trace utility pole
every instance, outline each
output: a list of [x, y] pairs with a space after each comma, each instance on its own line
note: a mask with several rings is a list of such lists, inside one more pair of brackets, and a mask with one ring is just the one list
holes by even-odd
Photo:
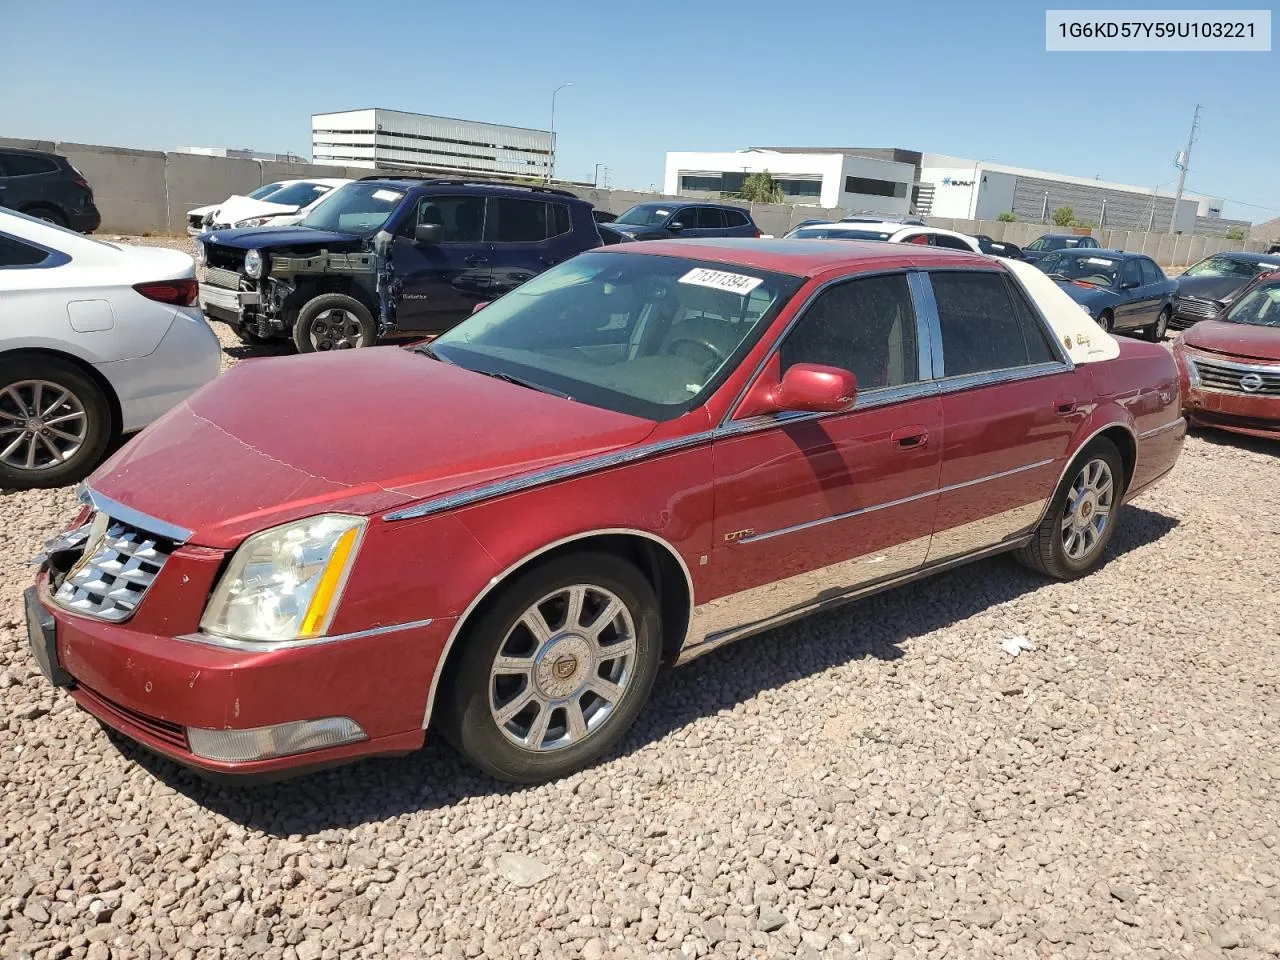
[[1192, 147], [1196, 139], [1198, 133], [1201, 105], [1197, 104], [1193, 116], [1193, 122], [1185, 150], [1180, 153], [1175, 161], [1175, 165], [1180, 169], [1180, 175], [1168, 232], [1170, 234], [1174, 234], [1181, 199], [1183, 195]]

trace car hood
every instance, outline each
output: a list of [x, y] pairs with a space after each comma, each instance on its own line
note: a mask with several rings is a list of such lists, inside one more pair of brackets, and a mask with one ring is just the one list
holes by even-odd
[[215, 222], [219, 224], [234, 224], [242, 220], [254, 217], [295, 213], [301, 208], [295, 204], [283, 204], [237, 195], [229, 198], [220, 205], [215, 213]]
[[1183, 342], [1187, 347], [1253, 359], [1280, 362], [1280, 328], [1256, 326], [1246, 324], [1207, 320], [1196, 324], [1183, 335]]
[[1193, 296], [1201, 299], [1219, 301], [1231, 297], [1250, 282], [1250, 278], [1226, 277], [1179, 277], [1177, 281], [1177, 294], [1187, 296]]
[[220, 548], [233, 547], [250, 534], [288, 521], [325, 512], [372, 514], [499, 479], [636, 444], [652, 432], [655, 423], [564, 399], [472, 372], [397, 346], [243, 361], [142, 432], [89, 478], [93, 490], [146, 514], [192, 531], [191, 543]]
[[265, 226], [256, 228], [230, 229], [210, 231], [200, 235], [199, 239], [203, 242], [243, 249], [262, 249], [305, 245], [330, 246], [345, 244], [356, 246], [363, 244], [365, 238], [361, 234], [320, 230], [298, 226]]
[[1057, 285], [1074, 301], [1090, 308], [1114, 305], [1119, 298], [1115, 293], [1105, 288], [1079, 284], [1073, 281], [1056, 280]]
[[218, 211], [218, 204], [213, 204], [191, 209], [187, 212], [188, 217], [197, 216], [202, 218], [206, 215]]

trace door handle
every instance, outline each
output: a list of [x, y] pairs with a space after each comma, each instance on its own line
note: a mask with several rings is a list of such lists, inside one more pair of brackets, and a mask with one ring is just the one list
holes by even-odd
[[488, 262], [488, 258], [473, 255], [465, 257], [464, 261], [467, 265], [474, 266]]
[[1064, 397], [1056, 400], [1054, 404], [1055, 413], [1061, 416], [1065, 416], [1077, 411], [1078, 403], [1075, 397]]
[[926, 427], [922, 425], [913, 425], [899, 428], [891, 433], [890, 442], [901, 448], [914, 448], [926, 446], [928, 439], [928, 432]]

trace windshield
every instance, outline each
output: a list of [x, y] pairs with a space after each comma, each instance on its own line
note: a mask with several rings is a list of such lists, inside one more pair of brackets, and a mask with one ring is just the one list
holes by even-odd
[[1249, 278], [1267, 270], [1280, 269], [1280, 264], [1256, 263], [1224, 257], [1211, 257], [1196, 264], [1186, 270], [1183, 275], [1189, 277], [1226, 277]]
[[332, 188], [327, 185], [307, 182], [291, 184], [270, 195], [270, 202], [285, 205], [304, 207], [309, 205], [321, 196], [329, 192]]
[[655, 204], [639, 204], [634, 206], [617, 218], [616, 223], [626, 225], [637, 225], [642, 226], [663, 224], [675, 208], [671, 205]]
[[1225, 319], [1229, 322], [1257, 326], [1280, 328], [1280, 280], [1261, 284], [1249, 292], [1227, 314]]
[[284, 185], [280, 183], [270, 183], [262, 186], [248, 194], [247, 197], [251, 199], [262, 200], [266, 198], [270, 195], [282, 189]]
[[1112, 286], [1120, 269], [1121, 262], [1115, 258], [1068, 253], [1048, 255], [1040, 261], [1039, 266], [1045, 272], [1055, 277], [1106, 287]]
[[1031, 243], [1024, 249], [1034, 251], [1042, 251], [1059, 250], [1076, 245], [1079, 241], [1074, 238], [1054, 237], [1042, 236]]
[[404, 197], [406, 191], [375, 182], [358, 182], [341, 187], [334, 191], [320, 203], [300, 222], [301, 226], [317, 229], [342, 231], [371, 234], [380, 229]]
[[862, 230], [856, 230], [826, 227], [801, 227], [786, 236], [787, 238], [798, 239], [830, 239], [887, 241], [892, 234], [884, 231]]
[[591, 405], [653, 420], [669, 420], [699, 405], [726, 378], [802, 283], [800, 278], [740, 266], [677, 257], [591, 252], [579, 255], [526, 282], [432, 342], [432, 350], [444, 360], [483, 373], [513, 378]]

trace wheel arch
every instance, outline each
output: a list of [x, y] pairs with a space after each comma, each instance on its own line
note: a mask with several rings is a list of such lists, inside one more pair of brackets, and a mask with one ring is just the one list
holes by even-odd
[[459, 616], [444, 645], [431, 684], [423, 720], [423, 729], [429, 727], [440, 687], [457, 661], [454, 655], [457, 641], [476, 617], [500, 592], [500, 588], [515, 576], [551, 559], [586, 550], [607, 552], [632, 562], [649, 581], [658, 597], [663, 629], [663, 657], [672, 661], [685, 641], [693, 609], [693, 580], [687, 564], [672, 544], [655, 534], [632, 528], [604, 528], [583, 532], [553, 541], [527, 554], [490, 579]]
[[111, 425], [111, 436], [113, 440], [120, 435], [123, 425], [123, 414], [118, 396], [112, 384], [93, 364], [74, 354], [45, 347], [20, 347], [14, 349], [0, 352], [0, 361], [21, 357], [40, 357], [62, 361], [74, 367], [98, 385], [106, 397], [112, 420]]

